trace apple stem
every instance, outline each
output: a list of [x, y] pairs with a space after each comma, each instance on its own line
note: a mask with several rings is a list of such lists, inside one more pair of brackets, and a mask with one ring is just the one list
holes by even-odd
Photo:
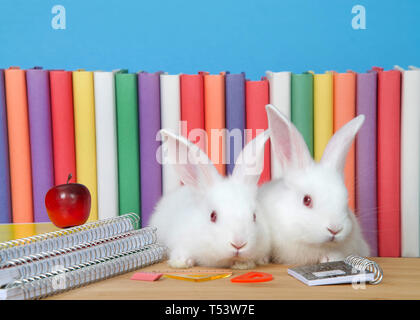
[[71, 173], [68, 175], [67, 184], [69, 184], [70, 179], [71, 181], [72, 175]]

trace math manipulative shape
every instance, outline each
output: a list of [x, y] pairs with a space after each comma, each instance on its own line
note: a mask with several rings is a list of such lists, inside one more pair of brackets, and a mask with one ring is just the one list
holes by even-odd
[[238, 283], [250, 283], [263, 282], [267, 282], [273, 280], [273, 276], [271, 274], [260, 272], [249, 272], [236, 277], [235, 277], [231, 279], [231, 282]]
[[222, 273], [218, 274], [212, 273], [210, 274], [165, 274], [164, 277], [174, 279], [188, 281], [197, 282], [201, 282], [219, 279], [226, 278], [232, 275], [232, 273]]

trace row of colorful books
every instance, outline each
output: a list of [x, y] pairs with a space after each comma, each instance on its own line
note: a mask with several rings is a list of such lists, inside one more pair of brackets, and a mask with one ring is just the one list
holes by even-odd
[[[66, 183], [69, 172], [73, 175], [71, 182], [78, 182], [88, 186], [92, 196], [91, 221], [134, 211], [142, 217], [142, 225], [146, 226], [155, 205], [162, 195], [180, 186], [172, 167], [158, 162], [160, 144], [158, 132], [161, 128], [167, 128], [183, 134], [206, 150], [222, 175], [229, 174], [233, 169], [235, 158], [244, 144], [261, 130], [267, 128], [265, 105], [271, 103], [280, 109], [300, 130], [315, 160], [319, 160], [329, 139], [335, 131], [358, 114], [365, 114], [366, 120], [348, 156], [345, 171], [345, 182], [349, 192], [349, 204], [360, 220], [365, 236], [371, 247], [373, 256], [419, 256], [420, 120], [420, 70], [413, 67], [408, 70], [397, 69], [385, 71], [375, 67], [365, 73], [348, 72], [344, 73], [328, 72], [322, 74], [267, 71], [264, 77], [257, 81], [246, 80], [245, 73], [233, 74], [226, 72], [171, 75], [164, 73], [130, 73], [126, 70], [106, 72], [47, 70], [37, 67], [28, 70], [12, 67], [0, 72], [0, 223], [49, 222], [44, 203], [45, 192], [54, 185]], [[270, 145], [267, 145], [261, 184], [281, 175], [281, 170], [271, 158]], [[221, 135], [211, 135], [212, 131], [223, 131]]]

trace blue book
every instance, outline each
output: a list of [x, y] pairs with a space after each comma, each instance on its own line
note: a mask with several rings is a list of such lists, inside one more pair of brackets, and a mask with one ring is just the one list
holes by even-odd
[[245, 108], [245, 73], [244, 72], [237, 74], [226, 73], [225, 79], [226, 119], [226, 128], [228, 132], [226, 136], [226, 144], [227, 148], [226, 152], [227, 166], [227, 175], [231, 174], [235, 165], [235, 162], [244, 145], [245, 137], [244, 133], [246, 121]]

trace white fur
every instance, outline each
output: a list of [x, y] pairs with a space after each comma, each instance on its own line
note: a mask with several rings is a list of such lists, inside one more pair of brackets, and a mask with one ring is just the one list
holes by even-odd
[[[259, 191], [259, 211], [267, 217], [270, 229], [273, 262], [289, 264], [305, 264], [341, 260], [350, 254], [369, 256], [369, 248], [362, 235], [358, 221], [354, 214], [348, 207], [348, 198], [343, 177], [343, 170], [347, 153], [356, 134], [363, 123], [365, 116], [359, 116], [348, 123], [333, 136], [325, 150], [322, 160], [318, 163], [312, 160], [303, 138], [298, 131], [275, 107], [268, 105], [267, 109], [273, 149], [277, 159], [283, 167], [283, 177], [272, 181], [262, 186]], [[311, 195], [313, 207], [308, 209], [303, 203], [304, 195]], [[341, 230], [332, 241], [332, 235], [328, 229]]]
[[[175, 166], [179, 176], [184, 185], [163, 197], [159, 202], [150, 220], [150, 226], [157, 227], [158, 241], [168, 247], [169, 265], [176, 268], [187, 268], [196, 265], [214, 267], [230, 267], [242, 269], [254, 268], [256, 264], [265, 264], [269, 261], [270, 248], [269, 229], [263, 215], [257, 214], [255, 223], [252, 216], [256, 212], [257, 184], [262, 169], [264, 144], [269, 138], [268, 130], [246, 145], [239, 157], [244, 160], [242, 164], [237, 163], [231, 176], [224, 178], [219, 175], [215, 167], [200, 149], [182, 137], [176, 136], [166, 130], [161, 130], [162, 136], [167, 139], [170, 148], [176, 148], [172, 155], [178, 154], [180, 158], [187, 153], [191, 162], [182, 165], [177, 158]], [[246, 164], [257, 166], [258, 174], [248, 174]], [[239, 244], [247, 243], [236, 256], [237, 251], [230, 243]], [[214, 224], [209, 217], [213, 211], [217, 212], [217, 220]], [[209, 164], [191, 163], [198, 159], [207, 160]], [[170, 152], [167, 157], [172, 157]]]

